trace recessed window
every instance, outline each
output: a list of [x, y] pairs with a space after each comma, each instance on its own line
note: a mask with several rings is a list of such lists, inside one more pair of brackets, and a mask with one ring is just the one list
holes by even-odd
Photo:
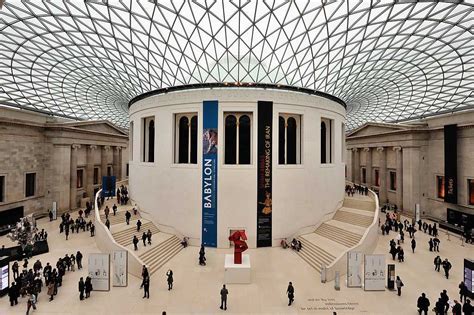
[[279, 114], [279, 164], [283, 165], [286, 164], [301, 164], [301, 115], [287, 114]]
[[129, 163], [126, 163], [126, 175], [128, 178], [129, 174]]
[[83, 188], [83, 173], [84, 173], [83, 169], [77, 169], [77, 188]]
[[445, 197], [445, 185], [444, 176], [436, 176], [437, 186], [437, 198], [444, 199]]
[[390, 182], [390, 186], [389, 189], [393, 191], [396, 191], [396, 171], [389, 171]]
[[112, 176], [112, 166], [107, 166], [107, 176]]
[[6, 184], [5, 176], [0, 176], [0, 203], [5, 202], [5, 198], [6, 192], [5, 194], [6, 186], [5, 188]]
[[187, 114], [177, 114], [175, 117], [175, 163], [188, 164], [197, 164], [197, 138], [198, 120], [197, 113], [189, 113]]
[[341, 160], [344, 164], [345, 160], [346, 147], [345, 130], [345, 125], [343, 122], [341, 125]]
[[321, 118], [320, 130], [321, 164], [333, 163], [333, 146], [334, 148], [333, 141], [333, 130], [334, 120], [326, 118]]
[[374, 177], [375, 179], [374, 184], [376, 187], [380, 187], [380, 178], [379, 171], [380, 170], [376, 169], [374, 171]]
[[224, 161], [225, 164], [239, 164], [243, 165], [247, 164], [251, 164], [251, 155], [252, 117], [251, 113], [225, 113], [224, 118], [224, 144], [225, 148]]
[[474, 179], [468, 179], [468, 204], [470, 205], [474, 205]]
[[142, 119], [142, 124], [143, 128], [142, 134], [143, 138], [142, 145], [143, 143], [142, 162], [154, 162], [155, 144], [155, 121], [154, 117], [148, 117]]
[[98, 167], [94, 167], [93, 178], [93, 184], [95, 185], [99, 184], [99, 169]]
[[27, 173], [25, 177], [25, 197], [30, 197], [35, 195], [36, 183], [36, 173]]
[[361, 167], [361, 171], [362, 177], [361, 175], [362, 179], [361, 181], [364, 185], [366, 182], [366, 169], [364, 166], [362, 169]]

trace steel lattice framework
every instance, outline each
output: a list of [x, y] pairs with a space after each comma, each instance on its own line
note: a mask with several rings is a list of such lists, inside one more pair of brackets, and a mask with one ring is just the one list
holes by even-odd
[[423, 1], [401, 0], [396, 1], [330, 0], [229, 0], [147, 1], [143, 0], [101, 1], [7, 1], [0, 11], [0, 104], [36, 110], [76, 119], [106, 119], [120, 126], [127, 126], [128, 101], [135, 96], [154, 89], [188, 84], [216, 82], [250, 82], [279, 84], [309, 88], [335, 95], [347, 102], [349, 130], [367, 121], [401, 121], [474, 107], [474, 0], [458, 1]]

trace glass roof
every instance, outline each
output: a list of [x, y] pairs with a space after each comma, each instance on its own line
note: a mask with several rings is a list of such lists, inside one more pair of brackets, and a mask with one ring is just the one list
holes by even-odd
[[135, 96], [154, 89], [186, 84], [216, 82], [247, 82], [270, 83], [303, 87], [332, 94], [344, 100], [348, 107], [348, 128], [352, 129], [368, 121], [397, 122], [474, 107], [474, 0], [426, 1], [400, 0], [396, 1], [288, 0], [220, 0], [156, 1], [150, 0], [22, 1], [6, 0], [0, 11], [0, 104], [30, 109], [76, 119], [106, 119], [125, 128], [128, 123], [128, 102]]

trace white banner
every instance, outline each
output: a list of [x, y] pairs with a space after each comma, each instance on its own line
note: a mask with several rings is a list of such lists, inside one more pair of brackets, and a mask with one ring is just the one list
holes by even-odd
[[386, 270], [385, 255], [365, 255], [364, 285], [364, 290], [369, 291], [385, 290]]
[[363, 254], [360, 252], [352, 252], [352, 251], [347, 253], [347, 287], [362, 287], [362, 275], [361, 275], [363, 263]]
[[101, 254], [90, 254], [88, 263], [89, 277], [91, 277], [92, 286], [94, 291], [110, 291], [110, 254], [105, 254], [99, 253]]
[[128, 284], [128, 264], [127, 266], [128, 260], [128, 252], [124, 250], [117, 250], [119, 251], [114, 251], [113, 256], [113, 287], [126, 287]]

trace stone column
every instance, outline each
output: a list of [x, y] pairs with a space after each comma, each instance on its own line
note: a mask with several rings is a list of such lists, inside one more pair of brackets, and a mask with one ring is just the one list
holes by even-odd
[[113, 175], [116, 176], [116, 180], [118, 181], [121, 180], [121, 162], [120, 164], [121, 157], [120, 159], [121, 153], [121, 148], [120, 146], [116, 146], [113, 150]]
[[366, 153], [366, 184], [368, 188], [372, 188], [370, 187], [373, 185], [372, 176], [373, 171], [372, 166], [372, 152], [371, 148], [367, 147], [368, 148], [364, 148], [364, 150]]
[[360, 163], [360, 151], [358, 148], [354, 148], [353, 150], [354, 154], [354, 183], [359, 184], [360, 184], [360, 176], [361, 172]]
[[402, 149], [399, 145], [398, 147], [393, 147], [393, 149], [396, 153], [396, 203], [399, 210], [403, 210], [403, 176], [402, 178], [403, 170], [403, 158], [402, 153], [403, 155]]
[[[102, 177], [103, 176], [107, 176], [107, 164], [108, 166], [107, 159], [107, 153], [110, 148], [109, 146], [102, 146], [101, 155], [101, 179]], [[100, 180], [100, 181], [101, 182], [103, 180]]]
[[386, 168], [387, 162], [387, 158], [386, 153], [387, 151], [383, 148], [385, 147], [378, 147], [377, 150], [379, 152], [380, 160], [379, 164], [380, 166], [379, 175], [380, 179], [379, 196], [380, 201], [379, 199], [381, 205], [385, 204], [387, 200], [387, 166]]
[[71, 147], [70, 169], [70, 203], [69, 201], [70, 210], [77, 208], [77, 151], [81, 146], [78, 144], [73, 144]]
[[86, 190], [87, 196], [93, 200], [94, 185], [93, 181], [94, 169], [94, 163], [93, 154], [95, 150], [98, 147], [95, 145], [91, 145], [87, 147], [86, 158]]

